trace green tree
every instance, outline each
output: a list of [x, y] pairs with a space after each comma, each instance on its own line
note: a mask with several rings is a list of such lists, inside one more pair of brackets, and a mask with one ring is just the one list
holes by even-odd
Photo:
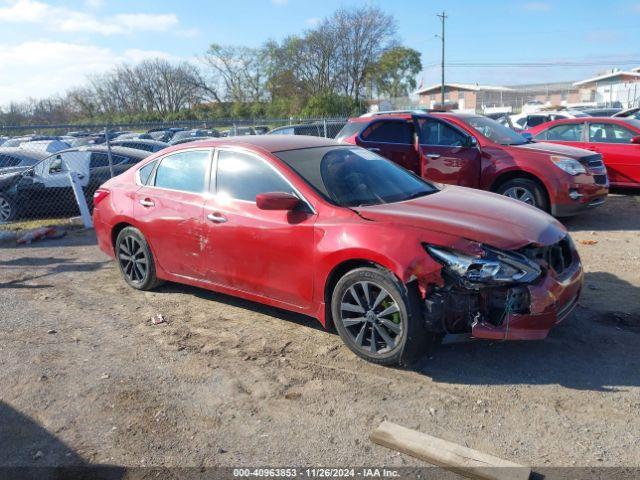
[[386, 51], [382, 54], [377, 62], [371, 66], [370, 72], [371, 78], [379, 93], [390, 98], [406, 96], [417, 87], [415, 77], [419, 74], [422, 69], [421, 56], [419, 52], [413, 49], [407, 47], [397, 46]]

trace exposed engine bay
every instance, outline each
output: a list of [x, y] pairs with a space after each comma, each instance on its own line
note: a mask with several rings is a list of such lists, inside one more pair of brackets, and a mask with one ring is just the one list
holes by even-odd
[[502, 252], [483, 246], [484, 254], [479, 258], [452, 251], [426, 246], [427, 251], [444, 266], [441, 272], [444, 282], [444, 286], [432, 286], [426, 293], [424, 303], [424, 317], [426, 326], [429, 331], [451, 334], [471, 332], [475, 324], [483, 323], [500, 328], [514, 314], [526, 315], [531, 313], [531, 296], [529, 286], [534, 284], [551, 270], [555, 276], [560, 276], [572, 264], [574, 248], [570, 237], [566, 236], [561, 241], [546, 247], [528, 246], [514, 252]]

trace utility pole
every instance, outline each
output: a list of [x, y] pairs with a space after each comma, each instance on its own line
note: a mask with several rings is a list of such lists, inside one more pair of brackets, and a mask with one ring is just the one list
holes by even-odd
[[441, 20], [441, 35], [435, 35], [440, 37], [442, 43], [441, 68], [441, 104], [443, 111], [445, 108], [445, 19], [448, 18], [443, 9], [442, 14], [437, 15]]

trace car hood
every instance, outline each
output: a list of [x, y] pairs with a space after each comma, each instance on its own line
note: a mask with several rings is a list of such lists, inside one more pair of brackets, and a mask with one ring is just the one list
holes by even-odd
[[584, 157], [591, 156], [595, 153], [585, 149], [559, 144], [544, 142], [532, 142], [524, 144], [511, 146], [512, 148], [526, 150], [543, 154], [568, 156], [567, 157], [578, 159]]
[[403, 202], [362, 207], [356, 209], [361, 216], [368, 220], [392, 223], [445, 234], [485, 244], [504, 250], [515, 250], [531, 244], [542, 246], [546, 246], [556, 243], [566, 235], [566, 231], [560, 222], [539, 209], [499, 195], [469, 188], [453, 186], [444, 186], [440, 192]]

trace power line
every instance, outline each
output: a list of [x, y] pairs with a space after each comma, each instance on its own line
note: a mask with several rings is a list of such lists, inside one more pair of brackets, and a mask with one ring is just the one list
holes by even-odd
[[[448, 62], [446, 67], [502, 67], [506, 68], [513, 67], [567, 67], [592, 66], [605, 66], [614, 65], [618, 66], [633, 65], [640, 65], [640, 59], [634, 60], [626, 60], [578, 61], [574, 62], [570, 61], [536, 62]], [[434, 63], [426, 65], [425, 68], [430, 68], [439, 65]]]

